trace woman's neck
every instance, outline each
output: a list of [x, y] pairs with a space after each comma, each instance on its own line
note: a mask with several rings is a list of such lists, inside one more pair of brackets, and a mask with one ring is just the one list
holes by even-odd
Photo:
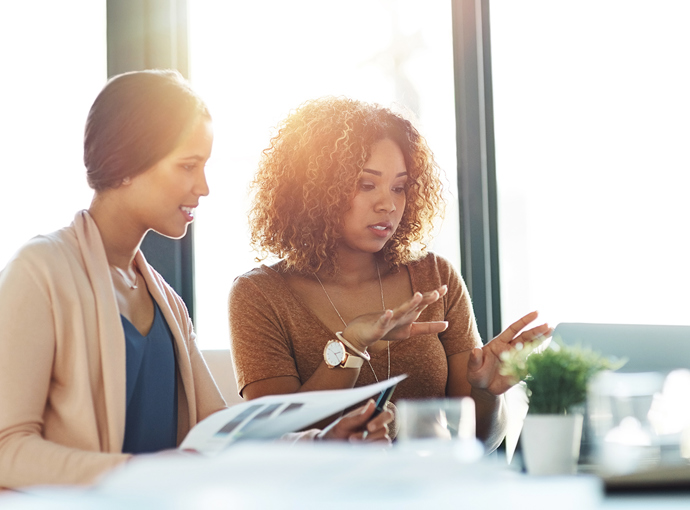
[[124, 270], [128, 270], [141, 243], [146, 232], [134, 225], [117, 200], [112, 200], [107, 191], [95, 195], [88, 210], [99, 230], [109, 264]]
[[[338, 257], [338, 271], [331, 276], [326, 269], [322, 269], [318, 274], [323, 281], [328, 281], [333, 284], [347, 286], [357, 286], [361, 284], [378, 278], [377, 264], [380, 266], [376, 254], [359, 252], [355, 253], [348, 251], [341, 250]], [[378, 268], [383, 273], [383, 267]]]

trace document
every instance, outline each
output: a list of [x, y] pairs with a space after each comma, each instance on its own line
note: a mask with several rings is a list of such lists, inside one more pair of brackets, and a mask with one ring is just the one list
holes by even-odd
[[213, 414], [196, 425], [188, 434], [179, 448], [185, 450], [194, 450], [207, 454], [218, 453], [236, 441], [276, 439], [287, 433], [301, 430], [379, 393], [405, 379], [408, 375], [400, 375], [378, 383], [358, 388], [297, 393], [267, 396], [239, 404]]

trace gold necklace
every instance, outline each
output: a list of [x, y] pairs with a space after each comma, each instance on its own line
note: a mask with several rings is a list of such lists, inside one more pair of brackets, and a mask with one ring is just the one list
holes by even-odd
[[[325, 294], [329, 302], [336, 313], [346, 328], [347, 324], [338, 310], [334, 304], [320, 279], [316, 273], [314, 275], [319, 283]], [[379, 263], [375, 262], [380, 287], [381, 299], [383, 309], [384, 313], [386, 309], [385, 305], [382, 281], [378, 264]], [[387, 342], [387, 348], [388, 360], [387, 364], [388, 371], [387, 378], [390, 379], [390, 342]], [[366, 360], [375, 378], [376, 382], [379, 382], [378, 378], [369, 360]]]

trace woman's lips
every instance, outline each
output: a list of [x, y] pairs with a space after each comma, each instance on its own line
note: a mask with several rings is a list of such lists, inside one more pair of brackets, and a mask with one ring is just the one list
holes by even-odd
[[194, 217], [195, 208], [194, 207], [184, 206], [180, 206], [180, 209], [186, 218], [189, 222], [193, 221]]
[[388, 237], [392, 229], [391, 223], [379, 223], [377, 224], [371, 225], [367, 228], [377, 236], [381, 238], [385, 238]]

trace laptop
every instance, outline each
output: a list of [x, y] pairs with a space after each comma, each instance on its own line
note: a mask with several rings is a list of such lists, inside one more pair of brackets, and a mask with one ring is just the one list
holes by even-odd
[[[618, 371], [627, 373], [656, 372], [664, 374], [676, 369], [690, 369], [690, 326], [571, 323], [560, 323], [554, 330], [553, 337], [566, 345], [579, 345], [590, 349], [603, 355], [628, 360]], [[658, 466], [654, 469], [621, 475], [603, 477], [607, 491], [654, 490], [690, 488], [690, 465], [682, 465]], [[587, 430], [583, 430], [583, 441], [581, 445], [581, 463], [587, 464], [592, 461], [592, 443]]]
[[653, 325], [598, 324], [590, 323], [559, 323], [552, 336], [567, 345], [578, 345], [589, 348], [605, 356], [613, 356], [619, 359], [627, 359], [626, 364], [617, 371], [622, 372], [659, 372], [666, 373], [679, 368], [690, 368], [690, 326]]

